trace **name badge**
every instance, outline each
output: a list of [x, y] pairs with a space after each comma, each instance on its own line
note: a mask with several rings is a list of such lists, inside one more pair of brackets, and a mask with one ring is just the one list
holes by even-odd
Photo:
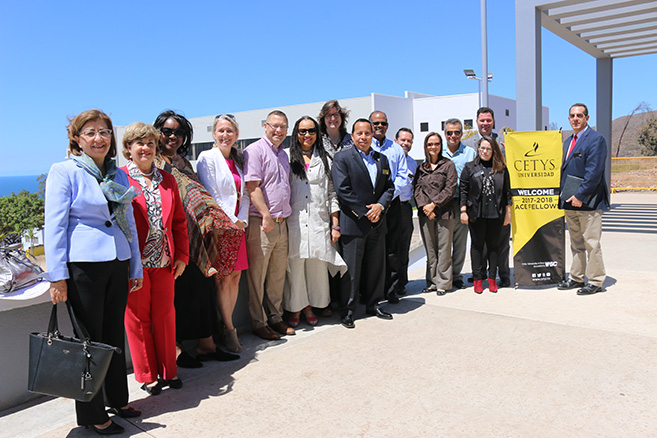
[[385, 175], [389, 175], [390, 173], [391, 172], [387, 169], [383, 169], [383, 172], [381, 172]]

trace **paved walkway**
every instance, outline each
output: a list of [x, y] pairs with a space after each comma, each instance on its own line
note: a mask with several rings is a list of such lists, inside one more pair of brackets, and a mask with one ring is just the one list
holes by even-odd
[[[323, 320], [318, 327], [301, 329], [297, 335], [277, 342], [265, 342], [243, 332], [244, 349], [241, 360], [233, 363], [208, 363], [201, 369], [179, 371], [186, 386], [181, 390], [167, 390], [157, 397], [147, 397], [129, 375], [132, 405], [145, 413], [136, 421], [116, 420], [127, 429], [126, 436], [151, 437], [294, 437], [301, 436], [334, 437], [657, 437], [657, 300], [654, 286], [657, 280], [657, 193], [622, 193], [612, 195], [613, 209], [604, 215], [603, 251], [608, 273], [606, 292], [585, 297], [555, 289], [503, 289], [497, 294], [474, 295], [472, 287], [441, 297], [422, 293], [424, 269], [413, 270], [408, 294], [399, 305], [385, 305], [394, 315], [393, 322], [360, 315], [354, 331], [342, 328], [335, 317]], [[0, 437], [80, 437], [96, 435], [75, 425], [72, 401], [55, 399], [0, 413]]]

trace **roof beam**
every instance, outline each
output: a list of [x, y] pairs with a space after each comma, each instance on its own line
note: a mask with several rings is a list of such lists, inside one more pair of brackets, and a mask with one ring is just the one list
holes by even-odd
[[548, 11], [548, 15], [555, 20], [559, 20], [570, 17], [586, 14], [591, 14], [598, 13], [625, 8], [629, 8], [647, 4], [653, 3], [653, 0], [628, 0], [624, 1], [609, 1], [597, 6], [588, 5], [580, 3], [569, 7], [550, 8]]

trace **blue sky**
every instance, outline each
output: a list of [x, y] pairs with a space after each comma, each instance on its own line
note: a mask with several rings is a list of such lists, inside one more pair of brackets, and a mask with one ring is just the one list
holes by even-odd
[[[115, 124], [124, 125], [137, 121], [152, 122], [161, 110], [173, 108], [190, 117], [369, 95], [373, 92], [401, 96], [406, 90], [439, 95], [477, 92], [477, 82], [465, 79], [463, 68], [472, 68], [481, 75], [481, 50], [479, 0], [443, 1], [352, 1], [312, 2], [291, 1], [173, 2], [169, 1], [59, 2], [37, 0], [32, 2], [0, 1], [0, 150], [0, 175], [40, 174], [65, 157], [67, 118], [94, 106], [110, 114]], [[550, 121], [567, 128], [568, 105], [578, 100], [595, 106], [595, 59], [547, 31], [543, 30], [543, 104], [550, 108]], [[488, 92], [515, 99], [515, 61], [514, 0], [488, 1], [489, 70], [495, 75]], [[657, 69], [657, 54], [614, 60], [613, 117], [626, 115], [643, 100], [657, 109], [657, 87], [649, 80]]]

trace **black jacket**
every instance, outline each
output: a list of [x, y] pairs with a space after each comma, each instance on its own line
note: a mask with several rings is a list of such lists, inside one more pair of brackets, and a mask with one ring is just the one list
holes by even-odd
[[[467, 206], [468, 221], [474, 222], [481, 216], [481, 199], [484, 176], [484, 167], [476, 157], [473, 161], [466, 163], [461, 174], [459, 187], [460, 193], [460, 206]], [[496, 202], [498, 209], [499, 218], [504, 218], [506, 205], [512, 205], [512, 194], [511, 196], [509, 173], [506, 167], [502, 173], [492, 173]]]
[[349, 236], [364, 236], [373, 228], [382, 226], [382, 232], [386, 231], [386, 217], [383, 213], [376, 223], [370, 222], [365, 215], [369, 209], [365, 206], [375, 203], [381, 203], [385, 212], [391, 203], [394, 192], [394, 186], [391, 178], [389, 164], [386, 156], [372, 150], [373, 156], [376, 162], [377, 176], [373, 187], [368, 171], [356, 146], [336, 153], [332, 168], [332, 175], [334, 187], [341, 208], [340, 221], [341, 234]]

